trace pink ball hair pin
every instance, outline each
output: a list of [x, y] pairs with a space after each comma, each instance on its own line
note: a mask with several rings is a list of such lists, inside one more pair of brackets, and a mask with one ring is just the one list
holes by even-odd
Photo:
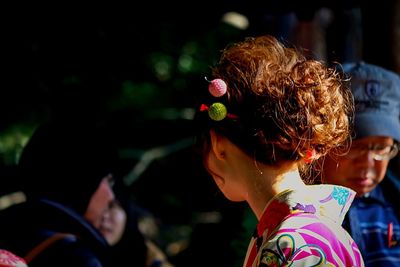
[[227, 86], [225, 82], [221, 79], [214, 79], [211, 81], [207, 80], [207, 77], [204, 78], [210, 83], [208, 87], [208, 89], [211, 95], [212, 95], [215, 97], [220, 97], [224, 95], [227, 91]]

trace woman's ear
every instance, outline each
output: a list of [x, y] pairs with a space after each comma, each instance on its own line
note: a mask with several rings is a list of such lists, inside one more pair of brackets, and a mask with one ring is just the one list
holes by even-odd
[[223, 140], [224, 137], [223, 137], [214, 131], [216, 130], [211, 129], [210, 132], [211, 146], [211, 150], [217, 158], [221, 160], [225, 158], [225, 148]]

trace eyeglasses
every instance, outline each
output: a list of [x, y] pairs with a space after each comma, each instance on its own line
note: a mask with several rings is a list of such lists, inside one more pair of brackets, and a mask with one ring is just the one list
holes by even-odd
[[363, 145], [356, 145], [352, 146], [350, 150], [346, 155], [347, 158], [351, 159], [355, 159], [365, 154], [366, 153], [370, 153], [372, 156], [374, 160], [379, 161], [389, 160], [396, 156], [399, 150], [399, 147], [397, 143], [392, 144], [394, 145], [373, 144]]

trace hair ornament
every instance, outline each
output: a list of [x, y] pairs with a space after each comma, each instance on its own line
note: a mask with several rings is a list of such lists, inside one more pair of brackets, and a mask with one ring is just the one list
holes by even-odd
[[222, 103], [218, 102], [216, 102], [209, 106], [208, 106], [204, 104], [201, 104], [200, 111], [207, 111], [210, 118], [215, 121], [220, 121], [227, 117], [228, 118], [232, 119], [236, 119], [239, 117], [235, 115], [228, 113], [227, 110], [226, 106]]
[[215, 97], [220, 97], [224, 95], [227, 91], [227, 86], [225, 82], [221, 79], [213, 79], [212, 81], [208, 81], [206, 77], [204, 78], [210, 83], [208, 87], [208, 89], [211, 95]]
[[[200, 111], [207, 111], [210, 118], [215, 121], [221, 121], [227, 117], [227, 118], [236, 119], [239, 117], [235, 115], [228, 113], [226, 106], [223, 103], [219, 102], [215, 102], [209, 106], [205, 104], [201, 104]], [[208, 87], [209, 92], [212, 96], [216, 97], [220, 97], [227, 93], [227, 86], [225, 82], [221, 79], [214, 79], [210, 81], [205, 77], [206, 81], [210, 83]]]
[[308, 164], [312, 163], [317, 157], [317, 154], [315, 149], [307, 149], [304, 159], [304, 162]]

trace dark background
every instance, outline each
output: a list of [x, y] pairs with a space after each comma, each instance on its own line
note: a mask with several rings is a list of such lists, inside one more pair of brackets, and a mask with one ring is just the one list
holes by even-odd
[[[203, 169], [198, 157], [192, 152], [193, 116], [197, 94], [207, 86], [205, 79], [223, 47], [229, 43], [252, 35], [271, 34], [288, 43], [308, 49], [308, 53], [328, 63], [361, 60], [380, 65], [400, 74], [399, 1], [338, 1], [276, 1], [196, 1], [195, 2], [161, 1], [134, 2], [121, 5], [108, 3], [87, 5], [67, 3], [56, 5], [25, 5], [3, 8], [4, 20], [1, 26], [0, 63], [1, 67], [0, 94], [0, 194], [5, 195], [18, 189], [15, 167], [20, 151], [37, 125], [48, 118], [57, 117], [81, 120], [94, 120], [106, 125], [119, 149], [121, 158], [121, 174], [127, 183], [136, 202], [155, 216], [160, 230], [156, 238], [160, 245], [167, 250], [169, 244], [179, 241], [188, 241], [189, 246], [177, 254], [170, 253], [172, 262], [179, 266], [240, 266], [249, 239], [256, 222], [244, 203], [231, 203], [225, 200]], [[221, 19], [228, 11], [235, 11], [247, 17], [249, 25], [246, 29], [239, 29]]]

